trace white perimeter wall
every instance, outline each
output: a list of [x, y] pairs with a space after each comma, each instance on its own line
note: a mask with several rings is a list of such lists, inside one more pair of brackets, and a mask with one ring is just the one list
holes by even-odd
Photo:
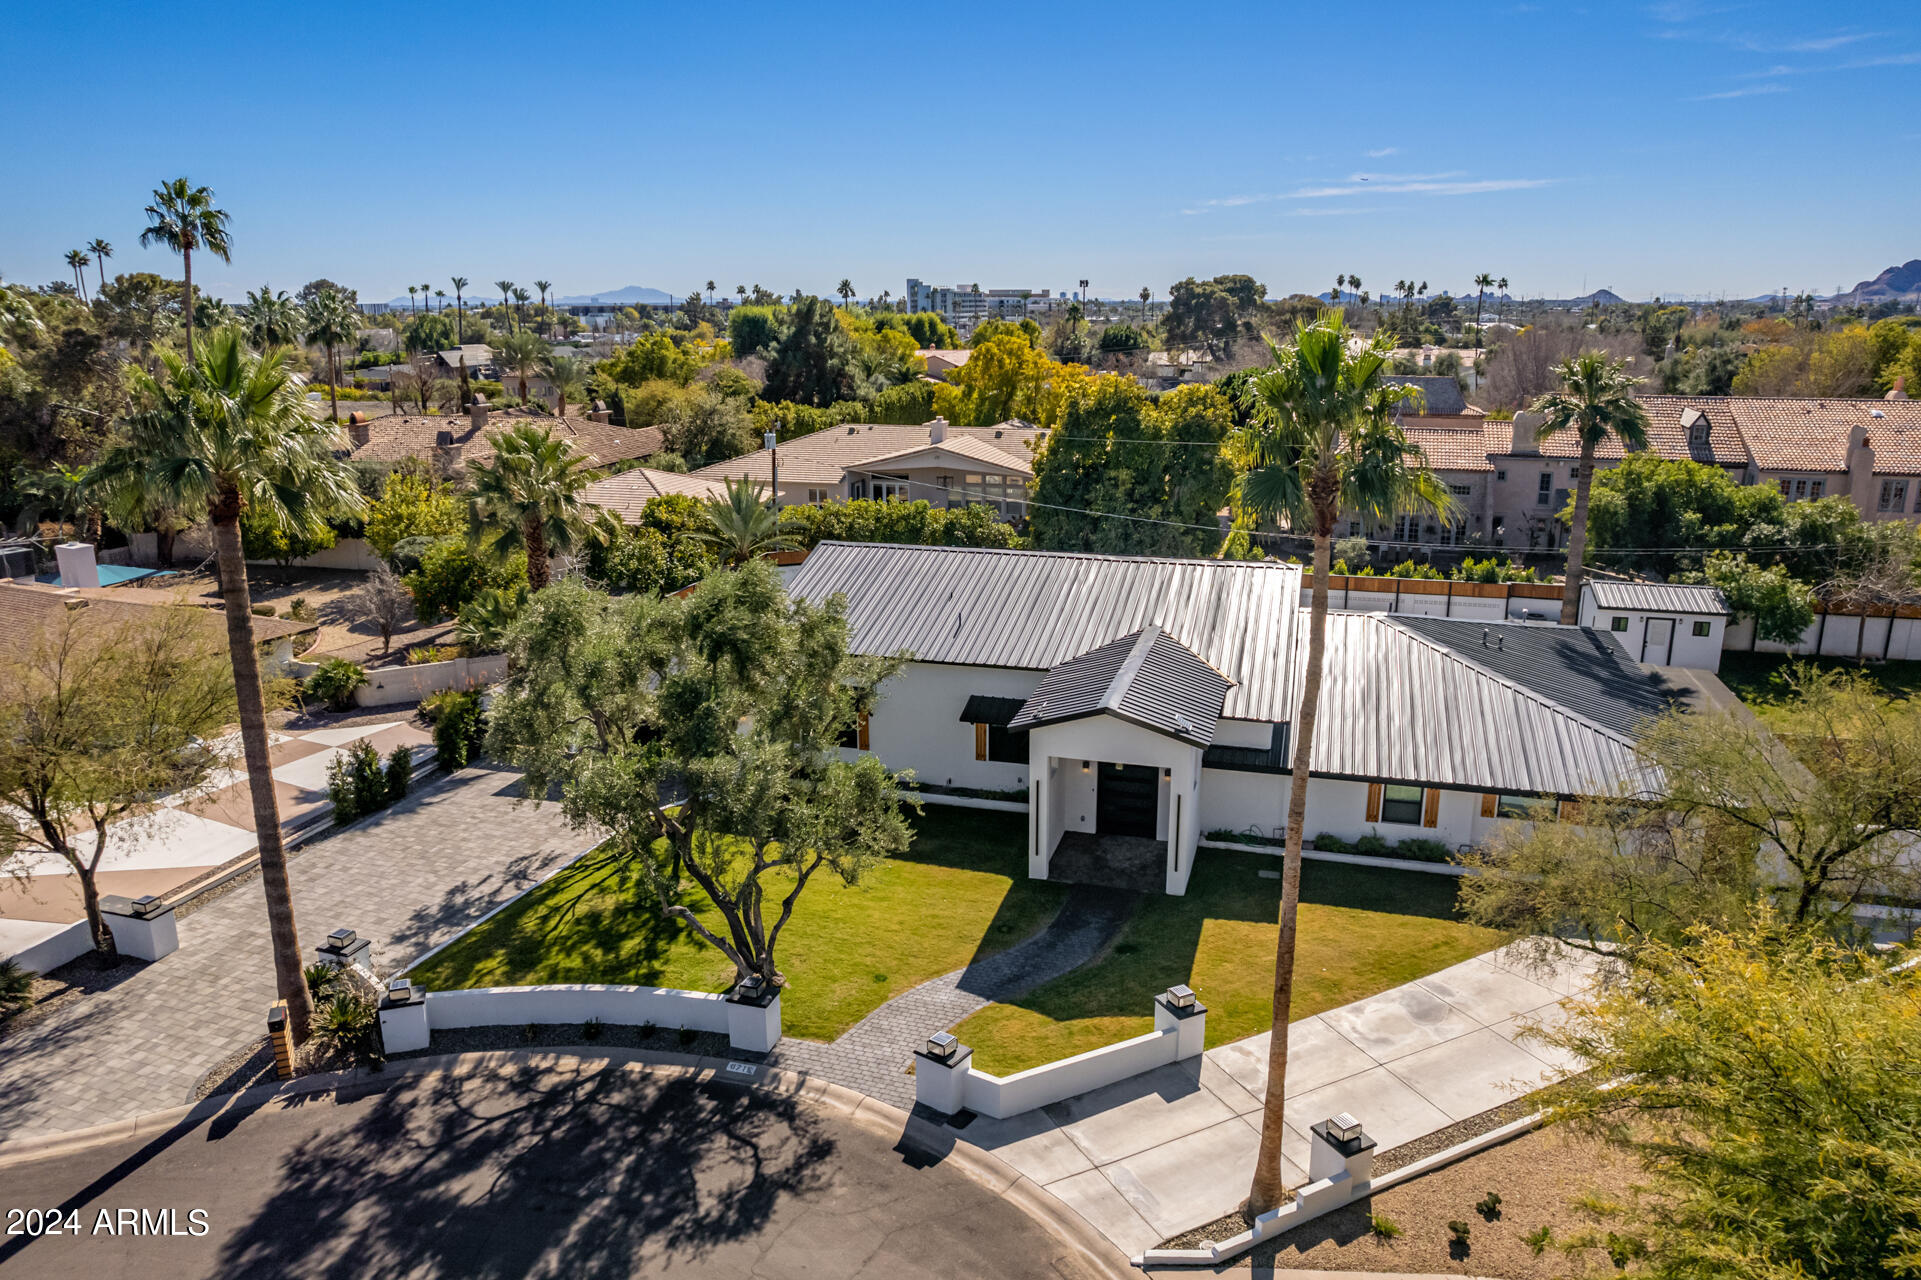
[[1819, 616], [1793, 645], [1754, 640], [1755, 623], [1750, 619], [1740, 620], [1730, 627], [1725, 638], [1726, 651], [1813, 654], [1817, 652], [1827, 656], [1854, 658], [1858, 640], [1867, 659], [1921, 660], [1921, 619], [1853, 616], [1836, 614], [1826, 616], [1826, 625]]

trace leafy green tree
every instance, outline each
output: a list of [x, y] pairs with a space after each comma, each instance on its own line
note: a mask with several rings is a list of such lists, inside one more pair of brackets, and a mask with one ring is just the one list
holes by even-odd
[[703, 502], [686, 495], [660, 495], [646, 502], [639, 525], [622, 525], [603, 542], [588, 547], [587, 570], [594, 580], [617, 592], [663, 592], [680, 590], [712, 572], [718, 563], [711, 548], [698, 535], [709, 526]]
[[[906, 850], [911, 834], [894, 794], [901, 781], [869, 753], [849, 763], [836, 748], [901, 662], [851, 655], [842, 599], [817, 604], [786, 599], [773, 566], [757, 561], [707, 580], [687, 597], [605, 596], [572, 582], [537, 596], [512, 636], [509, 677], [493, 699], [490, 753], [527, 770], [527, 795], [543, 795], [557, 783], [567, 819], [609, 833], [589, 862], [626, 868], [656, 909], [726, 956], [738, 981], [753, 977], [776, 990], [786, 982], [777, 960], [782, 933], [807, 887], [820, 872], [856, 886], [886, 858]], [[721, 922], [712, 928], [693, 907], [696, 890], [711, 903]]]
[[240, 527], [243, 512], [271, 513], [284, 529], [308, 529], [334, 515], [358, 515], [364, 506], [352, 473], [333, 451], [333, 431], [313, 418], [281, 352], [253, 355], [236, 330], [216, 332], [203, 356], [190, 363], [163, 352], [157, 374], [134, 370], [136, 408], [125, 425], [124, 438], [104, 455], [95, 472], [106, 488], [135, 483], [154, 499], [181, 510], [204, 509], [212, 526], [272, 943], [278, 993], [288, 1003], [290, 1024], [296, 1039], [305, 1039], [311, 1020], [269, 755], [265, 713]]
[[461, 608], [455, 634], [461, 643], [474, 651], [484, 653], [498, 651], [516, 618], [525, 610], [531, 594], [525, 583], [517, 583], [510, 586], [483, 589]]
[[[1757, 525], [1778, 525], [1786, 504], [1775, 485], [1738, 485], [1722, 468], [1686, 460], [1663, 459], [1651, 451], [1635, 451], [1594, 477], [1587, 516], [1589, 545], [1612, 568], [1669, 575], [1690, 562], [1670, 549], [1680, 547], [1739, 548]], [[1561, 518], [1572, 520], [1572, 499]]]
[[456, 616], [485, 589], [510, 588], [527, 581], [527, 567], [524, 553], [515, 553], [498, 560], [478, 558], [465, 537], [448, 537], [433, 542], [421, 552], [419, 566], [402, 579], [413, 599], [415, 615], [423, 621], [434, 621], [446, 616]]
[[319, 522], [306, 526], [289, 526], [275, 519], [272, 513], [256, 508], [249, 508], [242, 516], [241, 527], [243, 547], [248, 560], [270, 560], [279, 564], [283, 570], [290, 568], [292, 563], [332, 547], [336, 542], [336, 535], [328, 523]]
[[1625, 374], [1625, 362], [1611, 362], [1600, 352], [1585, 352], [1563, 362], [1555, 371], [1562, 388], [1538, 399], [1533, 408], [1546, 416], [1537, 433], [1544, 440], [1564, 431], [1573, 431], [1581, 446], [1566, 565], [1561, 616], [1561, 625], [1574, 626], [1578, 619], [1588, 527], [1588, 512], [1597, 448], [1609, 438], [1618, 439], [1629, 452], [1646, 448], [1648, 414], [1634, 397], [1632, 389], [1642, 381]]
[[413, 354], [432, 354], [449, 348], [456, 339], [456, 326], [443, 315], [433, 314], [423, 314], [406, 323], [401, 340], [402, 349]]
[[638, 386], [650, 381], [663, 380], [682, 386], [691, 382], [698, 371], [698, 364], [665, 334], [655, 333], [640, 337], [619, 354], [597, 366], [597, 371], [618, 384]]
[[904, 328], [914, 339], [918, 348], [950, 350], [958, 348], [962, 345], [957, 331], [936, 312], [919, 312], [898, 317]]
[[818, 297], [804, 297], [792, 310], [788, 324], [769, 359], [763, 394], [769, 400], [792, 400], [803, 404], [824, 405], [854, 397], [857, 385], [854, 373], [855, 345], [831, 305]]
[[230, 263], [229, 215], [214, 205], [214, 193], [205, 186], [194, 187], [183, 176], [153, 190], [153, 202], [144, 209], [149, 224], [141, 233], [140, 242], [143, 247], [157, 244], [181, 255], [183, 266], [183, 290], [182, 313], [185, 319], [185, 349], [188, 362], [194, 360], [194, 292], [192, 280], [192, 258], [195, 251], [206, 251]]
[[494, 458], [468, 464], [473, 494], [470, 504], [470, 527], [477, 549], [501, 559], [523, 552], [528, 559], [527, 575], [530, 588], [537, 593], [549, 583], [549, 556], [566, 556], [604, 535], [582, 493], [591, 478], [586, 468], [587, 459], [547, 429], [524, 424], [494, 436]]
[[676, 400], [670, 415], [662, 424], [664, 443], [667, 449], [681, 456], [690, 470], [752, 452], [759, 444], [748, 410], [738, 398], [728, 396], [706, 387], [701, 387]]
[[37, 851], [57, 857], [75, 874], [96, 953], [110, 957], [116, 948], [100, 909], [97, 874], [118, 826], [158, 797], [197, 788], [226, 763], [204, 745], [232, 720], [234, 708], [233, 677], [214, 620], [202, 609], [179, 605], [127, 611], [129, 616], [100, 618], [97, 611], [56, 609], [44, 626], [0, 652], [0, 800], [10, 812], [0, 824], [0, 874], [15, 857]]
[[1342, 511], [1382, 521], [1404, 511], [1449, 512], [1452, 499], [1396, 423], [1397, 407], [1416, 393], [1413, 388], [1385, 383], [1386, 349], [1381, 339], [1362, 345], [1336, 310], [1298, 328], [1289, 347], [1270, 346], [1273, 364], [1247, 380], [1244, 406], [1251, 422], [1234, 436], [1232, 456], [1240, 471], [1233, 490], [1239, 521], [1285, 519], [1291, 530], [1312, 532], [1314, 575], [1302, 699], [1295, 723], [1267, 1077], [1259, 1153], [1250, 1192], [1250, 1209], [1259, 1214], [1279, 1204], [1285, 1189], [1282, 1143], [1306, 799], [1323, 673], [1333, 529]]
[[1043, 332], [1038, 322], [1029, 317], [1018, 321], [999, 319], [986, 320], [976, 326], [968, 345], [976, 348], [1006, 337], [1015, 337], [1037, 351], [1043, 348]]
[[725, 481], [725, 496], [708, 499], [706, 504], [709, 527], [696, 535], [708, 544], [725, 564], [735, 567], [774, 552], [794, 549], [795, 542], [784, 533], [773, 503], [759, 484], [731, 480]]
[[956, 508], [935, 507], [925, 501], [904, 502], [860, 499], [794, 507], [783, 512], [783, 527], [799, 546], [810, 548], [822, 541], [873, 542], [934, 546], [1011, 547], [1021, 544], [1014, 527], [996, 518], [992, 508], [978, 503]]
[[393, 555], [395, 545], [404, 539], [414, 537], [445, 537], [461, 531], [464, 519], [459, 498], [453, 489], [418, 467], [404, 467], [393, 472], [388, 478], [380, 496], [370, 504], [365, 520], [364, 535], [371, 549], [385, 560]]
[[735, 306], [728, 317], [728, 335], [731, 348], [738, 358], [771, 352], [778, 344], [786, 325], [787, 308], [778, 306]]
[[1699, 578], [1721, 590], [1736, 618], [1752, 618], [1756, 626], [1755, 639], [1787, 644], [1796, 643], [1814, 621], [1814, 591], [1806, 584], [1796, 580], [1786, 568], [1780, 565], [1758, 566], [1745, 555], [1716, 551], [1709, 556]]
[[975, 345], [968, 362], [949, 374], [947, 381], [934, 389], [934, 408], [955, 425], [990, 426], [1013, 418], [1047, 427], [1057, 423], [1073, 395], [1089, 381], [1084, 366], [1058, 364], [1017, 334], [1006, 333]]
[[1651, 1184], [1626, 1212], [1648, 1250], [1646, 1273], [1671, 1280], [1883, 1280], [1914, 1275], [1921, 1252], [1921, 1076], [1912, 1067], [1921, 1051], [1921, 986], [1899, 957], [1847, 949], [1815, 932], [1782, 935], [1770, 920], [1728, 934], [1699, 928], [1683, 941], [1650, 944], [1631, 983], [1605, 987], [1576, 1002], [1572, 1017], [1544, 1038], [1593, 1064], [1551, 1094], [1551, 1120], [1590, 1125], [1639, 1158]]
[[1217, 513], [1228, 503], [1234, 472], [1220, 447], [1235, 426], [1230, 404], [1221, 392], [1210, 386], [1184, 387], [1154, 402], [1131, 377], [1105, 373], [1070, 401], [1057, 428], [1035, 453], [1031, 537], [1036, 548], [1122, 554], [1196, 556], [1209, 554], [1221, 543]]
[[1237, 342], [1255, 336], [1255, 326], [1267, 288], [1245, 274], [1233, 274], [1202, 281], [1190, 277], [1171, 286], [1169, 309], [1163, 324], [1170, 345], [1199, 347], [1216, 359], [1229, 358]]

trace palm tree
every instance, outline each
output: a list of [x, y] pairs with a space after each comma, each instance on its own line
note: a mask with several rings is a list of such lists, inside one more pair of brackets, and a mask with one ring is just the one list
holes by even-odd
[[516, 323], [524, 323], [525, 306], [531, 299], [532, 295], [524, 288], [516, 288], [512, 291], [516, 312]]
[[1350, 292], [1358, 295], [1362, 282], [1360, 277], [1353, 273], [1349, 273], [1347, 283]]
[[464, 345], [464, 289], [470, 282], [465, 276], [454, 276], [450, 281], [455, 290], [457, 306], [457, 345]]
[[1291, 530], [1312, 530], [1314, 575], [1302, 700], [1296, 719], [1261, 1142], [1250, 1193], [1250, 1209], [1257, 1214], [1276, 1207], [1284, 1192], [1282, 1142], [1303, 831], [1324, 657], [1332, 536], [1337, 517], [1344, 510], [1377, 520], [1401, 512], [1449, 510], [1451, 497], [1395, 422], [1396, 405], [1416, 394], [1413, 389], [1384, 383], [1388, 347], [1379, 336], [1361, 350], [1338, 308], [1300, 326], [1286, 349], [1271, 346], [1273, 365], [1250, 379], [1242, 401], [1251, 422], [1234, 436], [1236, 508], [1243, 519], [1285, 519]]
[[74, 275], [77, 291], [85, 302], [87, 298], [84, 282], [84, 267], [91, 264], [91, 259], [84, 251], [76, 249], [67, 252], [65, 260]]
[[410, 314], [418, 315], [418, 309], [416, 303], [417, 286], [411, 284], [406, 287], [410, 297]]
[[248, 340], [258, 350], [287, 345], [299, 340], [305, 318], [298, 303], [284, 291], [276, 293], [266, 284], [258, 290], [249, 292], [243, 308]]
[[336, 350], [341, 345], [356, 341], [358, 336], [358, 316], [356, 310], [343, 294], [331, 288], [320, 291], [306, 310], [306, 340], [325, 349], [328, 361], [329, 379], [330, 414], [332, 421], [338, 422], [337, 399], [338, 368]]
[[547, 306], [546, 300], [548, 291], [552, 286], [550, 281], [544, 280], [536, 280], [535, 285], [539, 293], [540, 304], [543, 309]]
[[695, 537], [715, 548], [729, 566], [738, 566], [765, 554], [792, 549], [798, 545], [782, 531], [779, 517], [772, 503], [763, 497], [764, 490], [759, 484], [743, 479], [725, 481], [725, 497], [710, 497], [706, 503], [709, 528], [694, 531]]
[[743, 306], [746, 300], [748, 289], [743, 283], [736, 286], [736, 292], [740, 299]]
[[1338, 273], [1335, 287], [1330, 306], [1341, 306], [1343, 290], [1347, 282], [1347, 276], [1343, 273]]
[[424, 283], [418, 286], [423, 310], [431, 315], [431, 309], [428, 299], [431, 289], [431, 285]]
[[1504, 306], [1509, 285], [1508, 279], [1504, 275], [1496, 283], [1498, 294], [1498, 300], [1500, 304], [1500, 310], [1497, 314], [1504, 315]]
[[842, 278], [836, 288], [836, 293], [842, 298], [843, 306], [847, 305], [856, 292], [849, 278]]
[[586, 366], [579, 358], [556, 356], [548, 353], [541, 363], [541, 373], [553, 389], [556, 397], [556, 416], [564, 417], [568, 399], [582, 400], [587, 388]]
[[540, 372], [543, 362], [551, 354], [547, 345], [531, 332], [516, 330], [503, 339], [496, 351], [496, 361], [502, 370], [516, 375], [518, 380], [518, 396], [524, 402], [528, 395], [527, 378], [531, 375]]
[[714, 296], [717, 286], [715, 280], [709, 279], [706, 283], [707, 301], [710, 306], [713, 304]]
[[1141, 319], [1143, 329], [1147, 324], [1148, 306], [1152, 296], [1151, 287], [1143, 286], [1138, 295], [1142, 305]]
[[550, 583], [549, 556], [569, 554], [589, 539], [599, 539], [604, 533], [580, 494], [590, 480], [586, 458], [544, 427], [523, 424], [493, 437], [494, 458], [468, 464], [473, 490], [469, 522], [477, 545], [499, 557], [525, 551], [530, 589], [537, 592]]
[[445, 290], [434, 289], [434, 297], [439, 300], [436, 310], [436, 314], [444, 312], [444, 304]]
[[278, 994], [286, 1002], [295, 1041], [306, 1038], [313, 1008], [305, 982], [274, 785], [240, 525], [244, 510], [289, 530], [311, 529], [329, 517], [360, 514], [365, 506], [351, 472], [334, 454], [335, 433], [310, 413], [300, 384], [287, 367], [285, 351], [252, 354], [237, 329], [216, 330], [200, 360], [189, 362], [162, 350], [158, 374], [130, 365], [135, 405], [123, 440], [105, 453], [93, 474], [110, 491], [136, 484], [150, 501], [205, 514], [212, 525], [272, 947]]
[[186, 358], [190, 364], [194, 354], [194, 293], [192, 279], [192, 254], [201, 248], [230, 263], [229, 214], [213, 205], [214, 193], [206, 186], [192, 187], [184, 176], [153, 190], [153, 203], [143, 209], [150, 223], [141, 233], [140, 242], [143, 247], [158, 243], [182, 255]]
[[1478, 363], [1483, 323], [1482, 309], [1485, 291], [1494, 285], [1494, 279], [1491, 274], [1483, 272], [1473, 277], [1477, 288], [1477, 303], [1475, 321], [1476, 336], [1475, 347], [1476, 363]]
[[103, 238], [94, 238], [86, 247], [93, 256], [97, 264], [99, 275], [100, 291], [104, 293], [105, 282], [104, 275], [105, 261], [113, 255], [113, 246]]
[[514, 287], [514, 282], [505, 280], [499, 280], [493, 283], [502, 292], [503, 300], [503, 308], [508, 314], [511, 326], [512, 322], [511, 303], [511, 293]]
[[1540, 440], [1571, 428], [1580, 442], [1575, 502], [1568, 549], [1560, 623], [1571, 627], [1578, 622], [1590, 489], [1596, 449], [1611, 436], [1618, 439], [1629, 452], [1646, 447], [1649, 418], [1632, 391], [1643, 380], [1625, 374], [1625, 361], [1610, 362], [1604, 353], [1588, 351], [1564, 361], [1553, 370], [1562, 383], [1562, 390], [1542, 396], [1532, 408], [1547, 417], [1538, 430]]

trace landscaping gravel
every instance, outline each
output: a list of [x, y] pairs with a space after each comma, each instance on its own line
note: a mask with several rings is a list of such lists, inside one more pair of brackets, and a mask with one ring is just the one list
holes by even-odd
[[766, 1056], [733, 1049], [726, 1034], [621, 1025], [601, 1025], [593, 1035], [583, 1024], [530, 1024], [523, 1026], [497, 1026], [435, 1031], [426, 1049], [393, 1055], [393, 1061], [436, 1054], [476, 1052], [512, 1049], [572, 1049], [587, 1055], [605, 1048], [643, 1048], [710, 1057], [757, 1061]]

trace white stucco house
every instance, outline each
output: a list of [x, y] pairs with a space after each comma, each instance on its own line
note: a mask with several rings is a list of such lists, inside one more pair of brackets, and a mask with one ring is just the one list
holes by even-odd
[[[790, 594], [815, 601], [844, 595], [856, 652], [912, 655], [845, 750], [872, 752], [926, 787], [1026, 795], [1030, 875], [1046, 878], [1056, 855], [1156, 844], [1166, 893], [1184, 893], [1204, 832], [1223, 829], [1281, 835], [1307, 639], [1299, 568], [1280, 564], [824, 542], [789, 577]], [[1549, 799], [1563, 801], [1633, 786], [1642, 768], [1631, 738], [1638, 723], [1673, 706], [1677, 694], [1600, 630], [1429, 617], [1344, 613], [1331, 615], [1305, 834], [1434, 838], [1458, 847]]]
[[1591, 581], [1583, 585], [1579, 624], [1609, 633], [1632, 660], [1650, 665], [1698, 668], [1717, 672], [1731, 611], [1722, 593], [1713, 586], [1638, 582]]

